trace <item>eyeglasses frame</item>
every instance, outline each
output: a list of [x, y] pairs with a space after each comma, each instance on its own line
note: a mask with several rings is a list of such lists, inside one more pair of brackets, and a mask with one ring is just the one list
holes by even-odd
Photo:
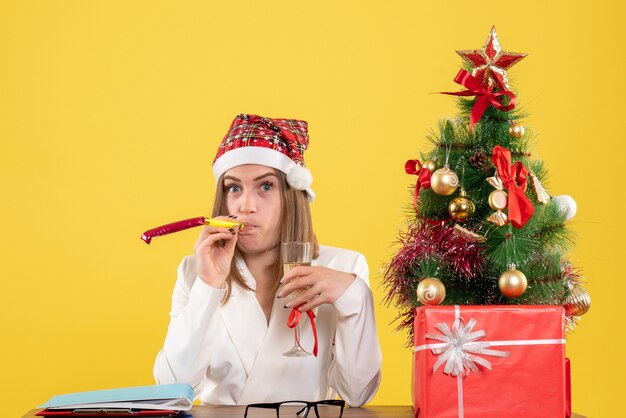
[[300, 415], [306, 409], [306, 413], [301, 418], [307, 418], [311, 409], [314, 410], [317, 418], [321, 418], [317, 406], [320, 405], [331, 405], [340, 407], [340, 415], [336, 418], [342, 418], [345, 405], [345, 401], [338, 399], [330, 400], [312, 401], [303, 401], [297, 400], [268, 403], [255, 403], [247, 405], [244, 414], [244, 418], [247, 418], [248, 408], [252, 407], [256, 408], [275, 409], [277, 418], [281, 418], [279, 415], [279, 409], [282, 404], [288, 404], [299, 403], [306, 405], [295, 414]]

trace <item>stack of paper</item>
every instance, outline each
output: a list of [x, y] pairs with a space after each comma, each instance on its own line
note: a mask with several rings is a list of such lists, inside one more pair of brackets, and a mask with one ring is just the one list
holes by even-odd
[[166, 416], [191, 409], [194, 396], [193, 388], [187, 384], [168, 384], [166, 385], [156, 385], [84, 392], [55, 396], [38, 408], [47, 408], [37, 414], [45, 416], [97, 416], [104, 414], [111, 416], [123, 416], [127, 413], [132, 416]]

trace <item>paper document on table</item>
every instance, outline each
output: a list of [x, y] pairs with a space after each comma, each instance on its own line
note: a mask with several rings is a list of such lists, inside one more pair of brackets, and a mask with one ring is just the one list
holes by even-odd
[[55, 396], [38, 408], [57, 409], [109, 408], [153, 409], [158, 410], [172, 410], [187, 411], [191, 409], [194, 397], [194, 390], [189, 384], [180, 383], [172, 384], [133, 387], [75, 393]]

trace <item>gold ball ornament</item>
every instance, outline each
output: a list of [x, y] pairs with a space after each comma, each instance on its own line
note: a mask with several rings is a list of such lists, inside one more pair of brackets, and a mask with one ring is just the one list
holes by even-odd
[[488, 198], [488, 202], [491, 209], [496, 210], [503, 210], [507, 208], [508, 204], [508, 197], [506, 193], [502, 190], [495, 190], [490, 193]]
[[510, 298], [516, 298], [524, 294], [527, 288], [527, 278], [523, 273], [515, 268], [515, 266], [510, 266], [509, 269], [502, 273], [499, 278], [498, 285], [502, 294]]
[[591, 303], [590, 296], [584, 288], [580, 287], [575, 287], [570, 294], [566, 299], [563, 305], [565, 312], [569, 315], [575, 316], [579, 316], [583, 315], [589, 311]]
[[422, 164], [422, 168], [425, 169], [426, 169], [432, 173], [437, 170], [437, 166], [436, 161], [437, 160], [431, 159], [426, 161]]
[[437, 170], [432, 173], [431, 178], [431, 182], [430, 184], [433, 191], [439, 195], [448, 196], [454, 193], [457, 189], [459, 185], [459, 181], [458, 177], [454, 171], [450, 170], [450, 169], [447, 165]]
[[429, 305], [433, 306], [438, 305], [444, 300], [446, 293], [445, 286], [440, 280], [436, 278], [431, 278], [429, 277], [424, 279], [419, 283], [416, 291], [418, 300], [425, 305]]
[[525, 133], [525, 129], [523, 125], [516, 123], [512, 123], [509, 128], [509, 135], [513, 138], [517, 139], [521, 138], [524, 134]]
[[464, 189], [461, 189], [460, 195], [454, 198], [450, 203], [448, 208], [451, 218], [456, 222], [464, 223], [474, 214], [475, 210], [475, 204], [468, 198]]

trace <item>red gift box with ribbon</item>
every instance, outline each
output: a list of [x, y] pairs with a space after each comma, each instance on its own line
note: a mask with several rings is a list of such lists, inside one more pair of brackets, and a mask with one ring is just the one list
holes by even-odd
[[417, 308], [414, 324], [414, 368], [413, 401], [416, 418], [560, 418], [566, 416], [565, 369], [565, 344], [564, 311], [561, 306], [428, 306]]

